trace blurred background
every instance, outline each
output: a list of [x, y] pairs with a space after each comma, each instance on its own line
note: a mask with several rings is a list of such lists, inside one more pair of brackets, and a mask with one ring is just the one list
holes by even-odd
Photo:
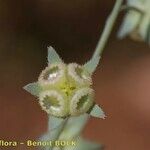
[[[94, 50], [100, 35], [103, 29], [106, 18], [110, 12], [114, 3], [114, 0], [64, 0], [6, 0], [0, 0], [0, 88], [0, 139], [23, 141], [27, 139], [36, 139], [47, 130], [47, 117], [46, 113], [42, 111], [35, 98], [21, 88], [28, 83], [36, 81], [41, 70], [45, 68], [47, 64], [47, 46], [52, 45], [62, 57], [66, 63], [73, 62], [84, 63], [90, 58]], [[122, 12], [116, 23], [116, 26], [113, 32], [105, 50], [100, 64], [93, 78], [94, 82], [94, 87], [96, 91], [96, 100], [104, 110], [107, 116], [106, 120], [91, 119], [84, 131], [84, 135], [90, 139], [104, 144], [107, 150], [148, 150], [150, 147], [149, 137], [150, 139], [150, 52], [150, 48], [144, 43], [139, 43], [126, 39], [119, 41], [116, 37], [116, 33], [123, 15]], [[35, 149], [22, 146], [13, 149], [20, 150]], [[14, 148], [7, 148], [11, 150]]]

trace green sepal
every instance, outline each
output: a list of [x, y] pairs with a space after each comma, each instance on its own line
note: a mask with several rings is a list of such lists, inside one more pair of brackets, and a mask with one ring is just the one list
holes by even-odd
[[33, 95], [38, 97], [40, 92], [42, 91], [42, 89], [38, 83], [36, 82], [32, 83], [31, 83], [23, 87], [24, 90], [25, 88], [25, 90]]
[[62, 62], [62, 60], [54, 49], [53, 47], [49, 46], [48, 49], [48, 62], [52, 64], [53, 63], [58, 63]]
[[99, 118], [105, 119], [106, 116], [105, 115], [102, 109], [96, 104], [95, 104], [90, 112], [90, 115], [94, 117]]
[[86, 64], [85, 63], [83, 67], [91, 74], [95, 71], [98, 65], [100, 60], [100, 56], [93, 56]]

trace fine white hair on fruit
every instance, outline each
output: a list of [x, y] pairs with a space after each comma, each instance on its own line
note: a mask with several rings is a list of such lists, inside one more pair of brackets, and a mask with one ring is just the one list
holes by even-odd
[[49, 114], [60, 117], [64, 116], [68, 113], [67, 110], [67, 104], [66, 104], [67, 102], [62, 93], [59, 92], [55, 90], [46, 90], [48, 91], [44, 91], [40, 93], [39, 99], [39, 103], [44, 111], [45, 111]]
[[94, 99], [94, 90], [90, 88], [86, 87], [84, 88], [82, 88], [76, 91], [72, 98], [70, 102], [70, 111], [71, 115], [81, 115], [79, 114], [85, 113], [89, 110], [93, 103]]
[[85, 71], [82, 67], [83, 66], [76, 64], [78, 63], [70, 63], [68, 66], [68, 75], [79, 84], [87, 84], [91, 85], [92, 83], [91, 75], [86, 72]]
[[64, 76], [65, 72], [65, 64], [61, 63], [57, 63], [59, 64], [49, 64], [48, 67], [45, 68], [40, 75], [38, 80], [41, 85], [52, 85], [58, 82], [61, 78], [62, 77]]

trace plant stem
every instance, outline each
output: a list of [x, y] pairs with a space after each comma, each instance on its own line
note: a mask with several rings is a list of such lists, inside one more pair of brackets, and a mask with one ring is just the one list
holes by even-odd
[[[53, 141], [65, 141], [63, 140], [69, 141], [73, 140], [80, 136], [80, 134], [87, 122], [89, 118], [89, 115], [88, 114], [84, 114], [79, 116], [73, 117], [69, 117], [64, 120], [56, 129], [54, 129], [53, 136], [51, 132], [50, 136], [51, 135], [53, 139]], [[57, 148], [53, 146], [48, 149], [50, 150], [54, 150]], [[61, 148], [61, 150], [64, 150], [64, 148]], [[48, 130], [51, 131], [51, 129]], [[53, 121], [55, 121], [54, 119]]]
[[102, 34], [98, 42], [97, 46], [93, 55], [93, 57], [98, 56], [100, 56], [102, 53], [104, 49], [109, 37], [114, 25], [118, 15], [120, 11], [121, 5], [122, 7], [123, 0], [116, 0], [116, 2], [112, 11], [106, 22], [106, 24]]

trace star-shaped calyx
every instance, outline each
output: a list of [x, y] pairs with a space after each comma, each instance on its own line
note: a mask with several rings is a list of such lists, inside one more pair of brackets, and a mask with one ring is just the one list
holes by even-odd
[[48, 65], [40, 74], [37, 82], [31, 83], [24, 87], [25, 91], [26, 90], [37, 97], [38, 97], [41, 108], [45, 111], [50, 115], [57, 117], [78, 116], [85, 113], [89, 113], [90, 115], [95, 117], [104, 118], [105, 116], [103, 112], [99, 106], [94, 102], [94, 91], [92, 87], [92, 77], [91, 77], [97, 66], [101, 57], [97, 57], [99, 56], [94, 57], [84, 65], [80, 65], [76, 63], [73, 63], [65, 64], [56, 52], [52, 47], [48, 47]]

